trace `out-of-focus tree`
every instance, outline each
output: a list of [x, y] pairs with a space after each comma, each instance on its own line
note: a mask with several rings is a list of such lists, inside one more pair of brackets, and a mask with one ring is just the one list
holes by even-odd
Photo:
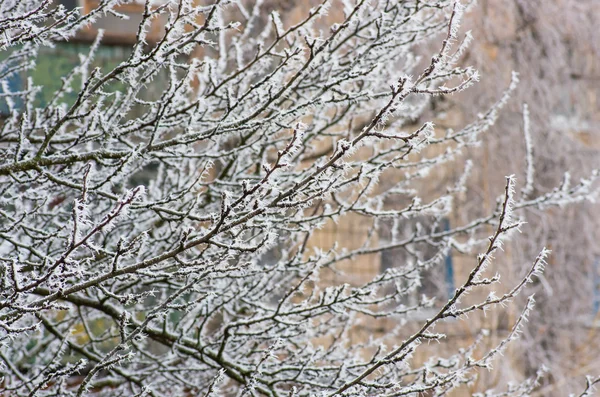
[[[535, 182], [528, 193], [538, 194], [550, 191], [558, 184], [577, 178], [600, 166], [600, 37], [597, 27], [600, 23], [600, 5], [597, 1], [561, 0], [546, 1], [528, 0], [497, 1], [481, 0], [466, 17], [465, 26], [472, 31], [476, 39], [465, 55], [464, 62], [475, 66], [482, 74], [481, 82], [466, 94], [448, 98], [448, 112], [457, 112], [468, 118], [473, 115], [475, 105], [488, 101], [499, 93], [511, 70], [519, 72], [521, 83], [490, 134], [482, 138], [483, 150], [473, 153], [480, 168], [469, 197], [464, 201], [469, 213], [489, 210], [497, 190], [495, 186], [509, 169], [522, 181], [526, 181], [526, 147], [523, 143], [523, 103], [528, 104], [530, 139], [532, 146], [532, 161], [530, 172], [535, 172]], [[527, 258], [535, 249], [536, 241], [547, 241], [553, 252], [549, 260], [549, 270], [535, 287], [539, 310], [530, 317], [530, 325], [516, 350], [526, 352], [528, 365], [532, 370], [542, 363], [550, 368], [551, 375], [544, 380], [548, 384], [539, 395], [565, 395], [587, 370], [600, 367], [600, 339], [598, 324], [597, 300], [600, 295], [599, 270], [600, 247], [597, 242], [600, 235], [600, 208], [598, 203], [588, 202], [561, 211], [528, 209], [525, 214], [530, 234], [516, 242], [509, 252], [514, 266], [514, 277], [518, 277]], [[482, 209], [478, 202], [488, 203]]]

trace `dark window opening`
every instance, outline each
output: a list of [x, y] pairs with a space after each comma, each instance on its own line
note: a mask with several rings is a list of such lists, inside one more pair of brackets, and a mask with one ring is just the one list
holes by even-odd
[[[12, 112], [21, 110], [23, 106], [23, 102], [20, 96], [14, 94], [23, 89], [23, 79], [19, 73], [12, 73], [4, 78], [4, 84], [0, 84], [0, 117], [8, 117]], [[0, 65], [0, 75], [2, 75], [4, 71], [2, 65]]]
[[78, 1], [79, 0], [62, 0], [58, 3], [62, 5], [69, 11], [74, 9], [79, 6]]
[[[437, 303], [444, 303], [453, 296], [455, 290], [454, 277], [454, 267], [452, 254], [448, 253], [440, 262], [427, 268], [420, 270], [420, 285], [404, 299], [404, 304], [411, 305], [417, 304], [422, 295], [432, 298], [436, 298]], [[403, 247], [385, 250], [381, 254], [380, 271], [383, 272], [391, 268], [407, 268], [412, 265], [418, 260], [422, 262], [427, 261], [439, 254], [440, 247], [433, 242], [423, 242], [417, 244], [413, 244], [407, 249]], [[430, 232], [432, 225], [427, 225], [428, 221], [423, 219], [416, 219], [403, 223], [403, 231], [397, 231], [399, 235], [407, 237], [413, 233], [419, 223], [425, 234]], [[450, 224], [448, 219], [442, 219], [433, 231], [450, 230]], [[411, 282], [409, 274], [404, 287], [408, 287]]]
[[593, 278], [592, 276], [593, 284], [593, 314], [594, 318], [598, 320], [598, 316], [600, 315], [600, 258], [596, 258], [594, 262], [593, 269]]

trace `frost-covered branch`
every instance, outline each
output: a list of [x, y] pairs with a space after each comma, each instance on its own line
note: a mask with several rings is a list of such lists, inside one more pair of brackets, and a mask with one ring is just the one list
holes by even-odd
[[[104, 43], [100, 34], [45, 102], [38, 99], [47, 88], [32, 79], [39, 56], [54, 46], [68, 46], [79, 30], [109, 14], [119, 16], [121, 1], [103, 0], [88, 15], [45, 1], [7, 1], [0, 3], [0, 98], [8, 109], [0, 121], [0, 362], [2, 392], [17, 396], [150, 395], [376, 395], [445, 394], [467, 384], [518, 335], [530, 304], [497, 346], [474, 359], [487, 333], [464, 350], [450, 344], [446, 353], [415, 360], [423, 341], [442, 342], [453, 321], [511, 302], [542, 269], [548, 251], [543, 251], [526, 274], [503, 293], [497, 276], [487, 277], [488, 268], [512, 231], [522, 226], [514, 211], [569, 204], [595, 197], [597, 173], [573, 186], [567, 181], [554, 191], [536, 196], [530, 171], [522, 196], [515, 195], [515, 179], [510, 177], [494, 211], [461, 223], [454, 215], [459, 196], [465, 192], [472, 164], [464, 158], [495, 121], [516, 85], [517, 75], [503, 96], [472, 122], [458, 131], [442, 129], [422, 120], [433, 97], [461, 92], [479, 79], [476, 71], [458, 64], [471, 36], [461, 39], [459, 29], [463, 8], [459, 2], [325, 0], [292, 23], [259, 1], [146, 2], [134, 43], [118, 63], [109, 67], [95, 62]], [[472, 269], [444, 301], [431, 296], [414, 297], [426, 272], [440, 267], [453, 252], [475, 258]], [[358, 244], [340, 239], [331, 247], [323, 242], [321, 228], [358, 218]], [[348, 265], [398, 251], [392, 266], [357, 275]], [[159, 39], [149, 40], [148, 31], [157, 19], [165, 22]], [[461, 170], [458, 179], [437, 177], [452, 166]], [[429, 42], [438, 49], [426, 59], [419, 56]], [[17, 76], [28, 76], [19, 90], [8, 83]]]

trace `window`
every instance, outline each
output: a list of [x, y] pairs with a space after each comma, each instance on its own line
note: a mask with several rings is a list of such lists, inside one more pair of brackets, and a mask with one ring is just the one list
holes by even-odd
[[17, 72], [15, 72], [5, 75], [8, 71], [10, 67], [9, 64], [3, 64], [0, 58], [0, 80], [3, 84], [0, 84], [0, 117], [8, 117], [11, 113], [11, 109], [18, 111], [22, 109], [23, 102], [20, 96], [14, 93], [23, 89], [23, 80], [21, 74]]
[[[420, 271], [420, 285], [408, 295], [401, 303], [408, 306], [417, 305], [422, 295], [436, 299], [436, 304], [442, 304], [452, 297], [455, 291], [453, 258], [450, 252], [441, 262]], [[440, 252], [435, 242], [422, 242], [416, 244], [412, 244], [408, 247], [403, 247], [385, 250], [381, 254], [380, 271], [383, 272], [391, 268], [408, 268], [418, 261], [422, 262], [430, 260]], [[415, 229], [422, 228], [429, 231], [432, 226], [429, 220], [419, 219], [403, 221], [402, 230], [397, 231], [399, 236], [407, 237], [413, 234]], [[434, 230], [449, 230], [450, 224], [448, 219], [442, 219]], [[407, 287], [412, 283], [410, 274], [402, 287]], [[416, 273], [413, 277], [417, 277]]]
[[[37, 94], [33, 104], [37, 107], [44, 107], [61, 87], [63, 77], [67, 76], [72, 70], [80, 64], [80, 54], [87, 55], [90, 50], [90, 44], [79, 42], [61, 42], [52, 47], [41, 47], [36, 58], [35, 69], [15, 72], [6, 75], [2, 72], [15, 68], [20, 62], [7, 59], [20, 48], [15, 48], [8, 51], [0, 52], [0, 117], [8, 117], [11, 113], [10, 103], [12, 103], [12, 110], [19, 112], [23, 107], [23, 97], [18, 93], [24, 91], [28, 76], [32, 78], [34, 85], [42, 87], [41, 91]], [[99, 67], [102, 72], [106, 73], [128, 58], [131, 50], [128, 46], [101, 45], [97, 50], [92, 62], [91, 68]], [[140, 98], [150, 101], [157, 100], [167, 84], [166, 74], [161, 72], [156, 82], [140, 93]], [[81, 83], [79, 75], [71, 84], [72, 91], [64, 93], [60, 100], [69, 106], [75, 102]], [[122, 90], [121, 82], [113, 81], [104, 88], [105, 91]], [[139, 105], [131, 109], [131, 115], [138, 115], [145, 110], [143, 106]]]
[[[123, 4], [114, 7], [115, 11], [129, 18], [124, 19], [112, 14], [107, 14], [100, 18], [92, 25], [86, 27], [80, 31], [72, 42], [57, 43], [56, 48], [41, 47], [36, 63], [36, 70], [27, 72], [15, 71], [20, 62], [16, 60], [7, 61], [15, 49], [0, 52], [0, 118], [9, 116], [12, 111], [20, 111], [23, 106], [23, 100], [19, 92], [25, 89], [26, 76], [32, 76], [35, 85], [41, 85], [43, 89], [36, 99], [35, 106], [43, 106], [60, 86], [61, 78], [67, 75], [79, 62], [79, 54], [86, 54], [89, 50], [88, 44], [96, 38], [98, 29], [105, 29], [102, 45], [99, 49], [94, 60], [94, 67], [98, 66], [102, 69], [112, 68], [129, 56], [129, 47], [135, 43], [139, 24], [142, 20], [144, 9], [144, 4], [140, 2]], [[84, 15], [91, 12], [100, 5], [100, 0], [60, 0], [57, 2], [69, 10], [79, 8]], [[157, 18], [153, 18], [147, 38], [149, 44], [158, 40], [164, 32], [164, 25], [167, 17], [163, 14]], [[72, 103], [75, 99], [77, 90], [73, 90], [71, 97], [64, 98], [65, 102]]]
[[[445, 257], [444, 269], [445, 271], [445, 277], [446, 295], [449, 300], [453, 296], [455, 292], [454, 275], [454, 267], [452, 255], [451, 250]], [[450, 222], [448, 218], [444, 218], [442, 223], [444, 232], [450, 230]]]
[[[9, 92], [14, 93], [25, 89], [26, 76], [32, 76], [33, 84], [43, 87], [42, 91], [36, 96], [35, 105], [42, 108], [62, 85], [62, 78], [69, 74], [80, 62], [79, 55], [89, 53], [89, 45], [80, 43], [57, 43], [54, 48], [46, 47], [40, 47], [37, 58], [35, 69], [28, 71], [19, 71], [6, 76], [2, 76], [2, 69], [14, 68], [18, 63], [14, 61], [6, 62], [6, 60], [14, 51], [8, 51], [0, 54], [0, 80], [4, 80]], [[106, 71], [116, 66], [129, 55], [129, 51], [119, 47], [100, 46], [93, 61], [93, 67], [100, 67], [101, 70]], [[80, 80], [72, 83], [74, 89], [63, 97], [63, 101], [69, 104], [73, 103], [77, 96]], [[8, 98], [0, 95], [0, 113], [5, 115], [9, 114]], [[17, 104], [13, 107], [18, 111], [22, 106], [22, 101], [20, 97], [11, 94], [10, 99]], [[0, 94], [5, 91], [0, 86]]]
[[59, 3], [60, 4], [64, 6], [67, 10], [72, 10], [80, 5], [78, 0], [60, 0]]
[[600, 325], [600, 257], [594, 261], [593, 268], [593, 273], [592, 277], [593, 285], [593, 311], [594, 323]]

